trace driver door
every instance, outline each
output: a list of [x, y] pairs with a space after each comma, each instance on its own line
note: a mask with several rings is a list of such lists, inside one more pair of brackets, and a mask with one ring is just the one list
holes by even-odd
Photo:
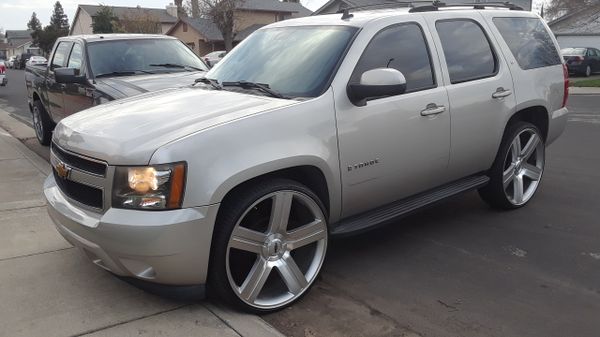
[[418, 17], [412, 21], [389, 25], [375, 34], [367, 46], [354, 69], [349, 83], [357, 83], [364, 72], [376, 68], [394, 68], [402, 72], [406, 79], [407, 89], [405, 93], [395, 96], [369, 100], [364, 107], [347, 102], [336, 103], [341, 171], [343, 187], [343, 204], [342, 217], [354, 215], [435, 187], [445, 182], [444, 172], [448, 166], [450, 145], [450, 119], [447, 93], [441, 81], [439, 64], [435, 58], [436, 53], [425, 23]]

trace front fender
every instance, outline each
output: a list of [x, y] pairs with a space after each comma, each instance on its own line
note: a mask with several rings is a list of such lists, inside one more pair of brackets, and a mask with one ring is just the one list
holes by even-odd
[[183, 207], [195, 207], [199, 205], [209, 205], [221, 202], [226, 194], [240, 184], [259, 176], [283, 169], [301, 166], [312, 166], [320, 170], [326, 178], [330, 201], [330, 221], [337, 221], [341, 210], [341, 189], [335, 120], [331, 89], [321, 96], [314, 99], [278, 109], [256, 114], [204, 130], [175, 141], [160, 148], [153, 154], [150, 163], [155, 164], [182, 161], [186, 161], [188, 165], [187, 182]]

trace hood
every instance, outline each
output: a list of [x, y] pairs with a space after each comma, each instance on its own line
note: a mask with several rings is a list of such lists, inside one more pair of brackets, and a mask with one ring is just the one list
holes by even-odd
[[130, 98], [115, 101], [88, 109], [63, 119], [55, 128], [53, 139], [59, 146], [74, 152], [103, 160], [113, 165], [143, 165], [149, 162], [152, 155], [160, 146], [195, 132], [253, 114], [297, 103], [296, 101], [226, 91], [206, 90], [199, 86], [190, 87], [175, 89], [167, 89]]
[[96, 79], [96, 87], [105, 92], [109, 93], [116, 99], [132, 96], [147, 92], [155, 91], [167, 88], [175, 88], [194, 84], [195, 79], [202, 77], [205, 72], [201, 71], [187, 72], [189, 71], [183, 71], [181, 72], [128, 76], [102, 78]]

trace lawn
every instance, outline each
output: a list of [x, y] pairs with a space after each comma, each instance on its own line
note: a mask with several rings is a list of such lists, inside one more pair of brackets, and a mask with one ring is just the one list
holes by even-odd
[[570, 83], [570, 86], [577, 87], [600, 87], [600, 79], [591, 79], [589, 80], [582, 80]]

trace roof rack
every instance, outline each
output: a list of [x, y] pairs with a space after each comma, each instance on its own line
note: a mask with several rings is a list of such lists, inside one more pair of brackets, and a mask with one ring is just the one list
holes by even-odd
[[448, 4], [436, 1], [429, 5], [413, 7], [408, 11], [412, 13], [417, 12], [421, 12], [436, 11], [440, 8], [459, 7], [471, 7], [474, 9], [484, 9], [487, 7], [502, 8], [506, 8], [510, 10], [525, 10], [521, 7], [516, 5], [509, 2], [488, 2], [470, 3]]
[[[346, 20], [352, 18], [353, 16], [350, 12], [350, 10], [373, 8], [412, 7], [409, 11], [410, 13], [421, 12], [436, 11], [440, 8], [459, 7], [471, 7], [474, 9], [485, 9], [486, 7], [505, 8], [512, 10], [523, 10], [523, 8], [509, 2], [485, 2], [469, 3], [447, 4], [439, 0], [414, 0], [412, 1], [394, 1], [348, 7], [337, 11], [338, 14], [342, 14], [342, 20]], [[425, 3], [428, 5], [415, 6], [415, 4], [421, 4]]]

